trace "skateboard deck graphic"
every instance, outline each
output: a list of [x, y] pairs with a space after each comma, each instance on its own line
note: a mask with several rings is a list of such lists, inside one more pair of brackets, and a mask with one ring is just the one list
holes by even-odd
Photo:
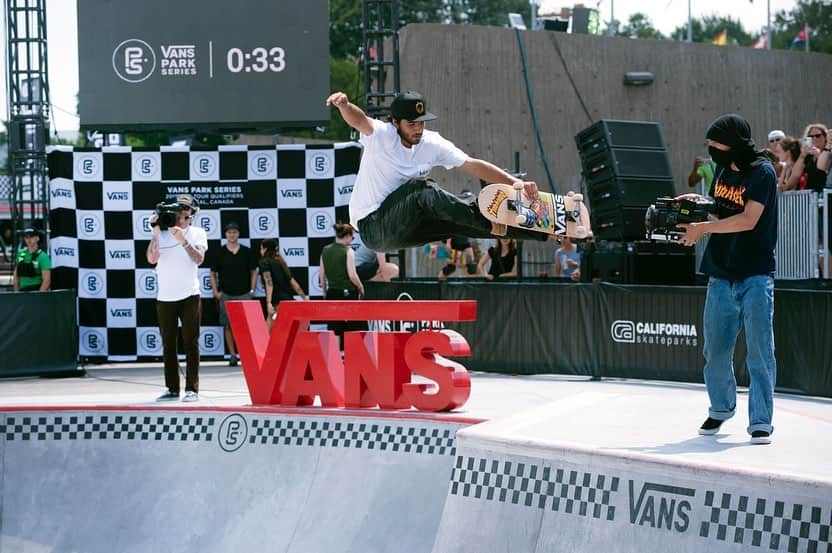
[[[478, 204], [481, 212], [488, 220], [514, 227], [578, 239], [587, 238], [590, 234], [590, 217], [581, 195], [573, 192], [562, 195], [543, 192], [539, 192], [539, 199], [531, 202], [522, 190], [508, 184], [490, 184], [483, 188], [478, 197]], [[518, 207], [518, 195], [522, 201], [522, 205]]]

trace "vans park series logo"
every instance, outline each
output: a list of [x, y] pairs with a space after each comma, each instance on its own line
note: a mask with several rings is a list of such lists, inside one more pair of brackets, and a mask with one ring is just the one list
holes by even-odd
[[146, 80], [158, 70], [158, 74], [163, 77], [185, 77], [197, 75], [197, 65], [196, 46], [191, 44], [182, 44], [160, 45], [158, 59], [153, 47], [145, 41], [137, 38], [131, 38], [122, 42], [114, 49], [112, 57], [112, 65], [117, 77], [129, 83], [138, 83]]

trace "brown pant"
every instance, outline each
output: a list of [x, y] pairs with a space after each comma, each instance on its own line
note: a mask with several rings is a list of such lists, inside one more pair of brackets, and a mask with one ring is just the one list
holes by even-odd
[[181, 320], [182, 326], [183, 349], [186, 356], [186, 383], [185, 390], [199, 392], [199, 371], [200, 357], [199, 344], [201, 309], [200, 295], [194, 295], [179, 301], [167, 302], [157, 301], [157, 315], [163, 348], [165, 383], [170, 392], [179, 393], [180, 389], [178, 354], [178, 321]]

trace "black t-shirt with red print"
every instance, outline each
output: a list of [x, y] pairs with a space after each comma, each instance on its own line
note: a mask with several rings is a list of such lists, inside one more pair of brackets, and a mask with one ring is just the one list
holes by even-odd
[[757, 275], [773, 275], [775, 268], [774, 251], [778, 234], [776, 175], [772, 164], [767, 161], [755, 164], [743, 171], [737, 172], [717, 166], [709, 194], [715, 200], [718, 218], [723, 219], [743, 212], [749, 199], [764, 205], [764, 209], [756, 225], [752, 230], [725, 234], [711, 234], [701, 265], [701, 271], [710, 276], [731, 280], [738, 280]]

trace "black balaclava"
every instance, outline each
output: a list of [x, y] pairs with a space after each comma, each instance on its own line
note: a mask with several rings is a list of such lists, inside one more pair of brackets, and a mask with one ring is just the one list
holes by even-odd
[[751, 135], [750, 124], [742, 117], [735, 114], [727, 114], [719, 117], [709, 127], [706, 134], [707, 138], [730, 147], [730, 151], [725, 151], [712, 147], [708, 148], [710, 156], [720, 166], [730, 169], [732, 163], [736, 163], [740, 170], [747, 169], [758, 156]]

